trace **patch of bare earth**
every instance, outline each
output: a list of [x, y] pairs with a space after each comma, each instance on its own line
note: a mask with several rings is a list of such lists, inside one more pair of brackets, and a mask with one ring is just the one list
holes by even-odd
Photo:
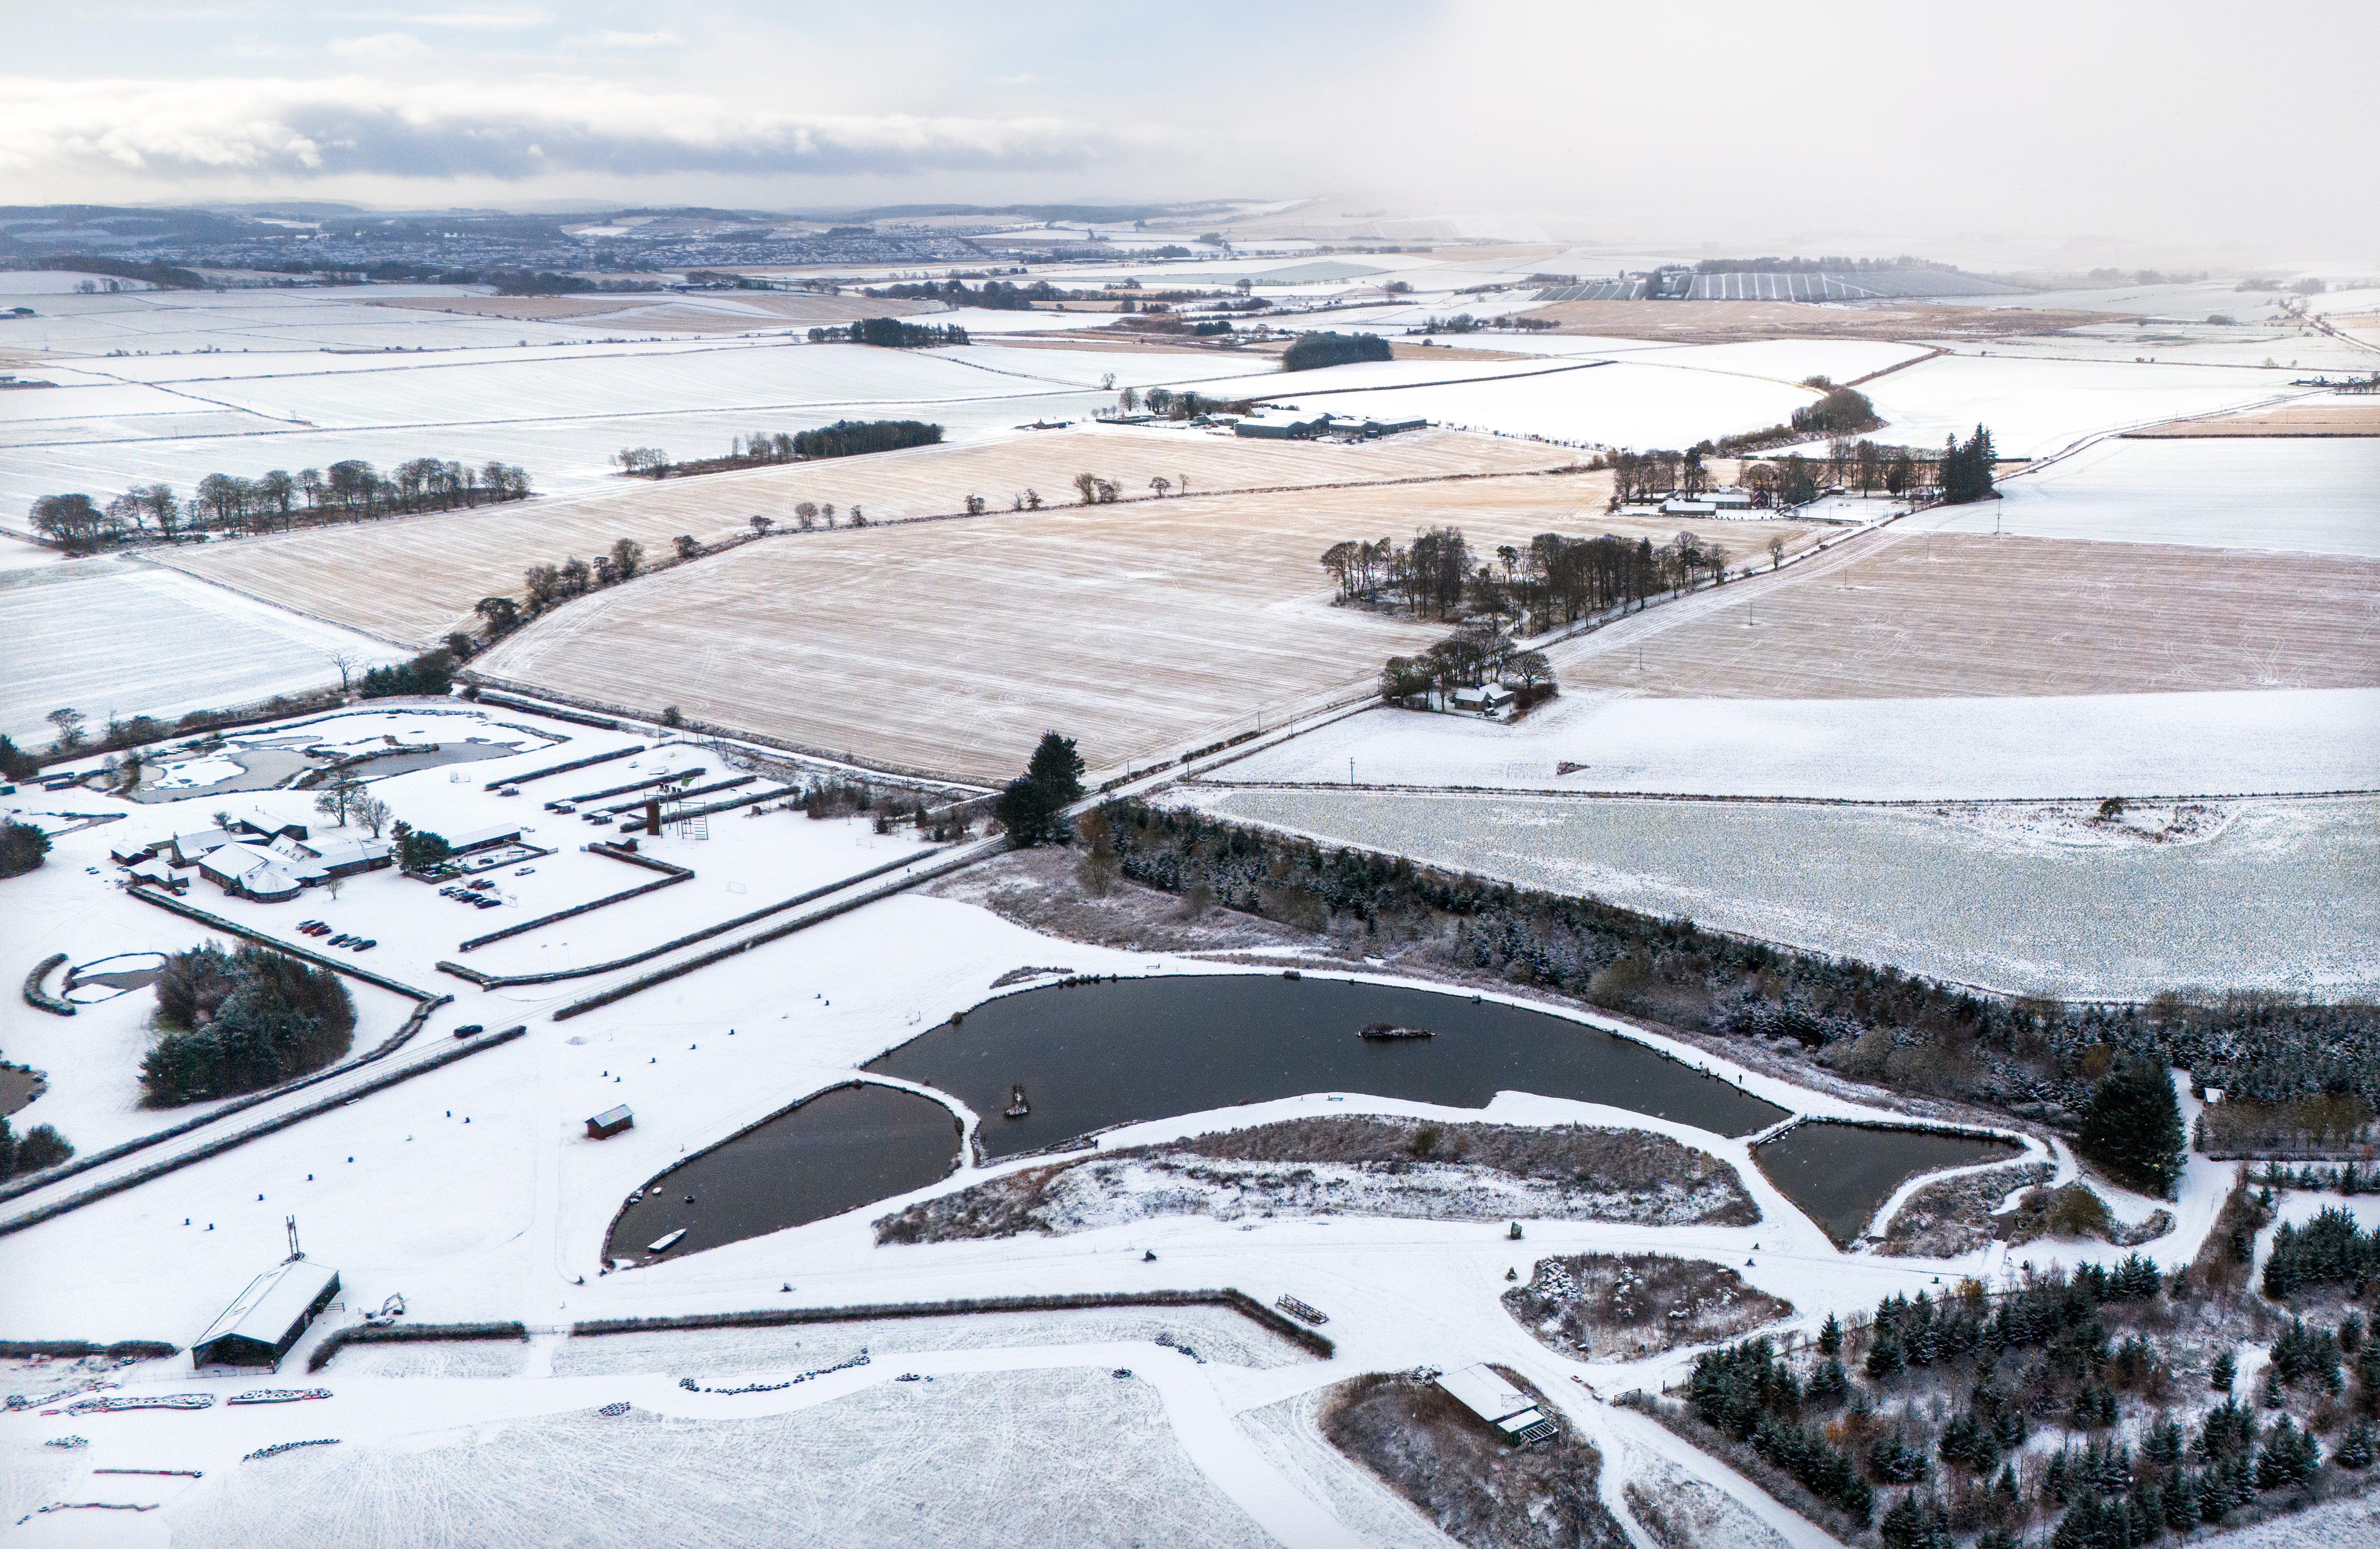
[[[1601, 1457], [1564, 1421], [1560, 1437], [1536, 1448], [1518, 1448], [1431, 1382], [1403, 1373], [1373, 1373], [1340, 1385], [1330, 1395], [1320, 1414], [1323, 1433], [1342, 1452], [1369, 1469], [1451, 1537], [1472, 1549], [1621, 1549], [1630, 1542], [1597, 1495]], [[1499, 1367], [1500, 1374], [1560, 1421], [1559, 1413], [1531, 1384]]]
[[1710, 343], [1788, 337], [1890, 340], [1998, 337], [2053, 334], [2083, 325], [2124, 320], [2113, 314], [1935, 305], [1914, 302], [1852, 308], [1779, 301], [1655, 301], [1582, 300], [1550, 303], [1520, 316], [1559, 323], [1560, 333]]
[[2231, 437], [2380, 437], [2380, 397], [2369, 401], [2293, 405], [2208, 419], [2183, 421], [2128, 433], [2126, 439], [2148, 439]]
[[1516, 1320], [1545, 1346], [1569, 1357], [1598, 1352], [1606, 1359], [1635, 1359], [1677, 1348], [1732, 1339], [1792, 1312], [1791, 1304], [1745, 1284], [1736, 1271], [1710, 1262], [1659, 1254], [1585, 1255], [1539, 1260], [1528, 1282], [1504, 1293], [1504, 1305]]
[[1415, 1119], [1351, 1116], [1293, 1121], [1089, 1155], [1081, 1160], [1023, 1170], [905, 1208], [875, 1223], [880, 1243], [917, 1243], [1085, 1231], [1164, 1215], [1200, 1214], [1222, 1220], [1331, 1214], [1444, 1220], [1546, 1219], [1621, 1221], [1645, 1225], [1751, 1225], [1761, 1217], [1735, 1172], [1722, 1161], [1664, 1137], [1621, 1129], [1439, 1124]]
[[1548, 654], [1565, 689], [1612, 689], [1661, 697], [1799, 699], [2070, 695], [2365, 686], [2380, 680], [2369, 642], [2369, 599], [2380, 586], [2380, 562], [2345, 556], [2261, 553], [2204, 547], [1919, 531], [1896, 527], [1852, 541], [1836, 553], [1777, 574], [1773, 584], [1746, 580], [1557, 647]]
[[2046, 1182], [2056, 1171], [2048, 1164], [2032, 1163], [1955, 1177], [1925, 1187], [1907, 1199], [1888, 1226], [1879, 1251], [1893, 1256], [1937, 1259], [1956, 1257], [1994, 1240], [1999, 1235], [1991, 1213], [2015, 1190]]

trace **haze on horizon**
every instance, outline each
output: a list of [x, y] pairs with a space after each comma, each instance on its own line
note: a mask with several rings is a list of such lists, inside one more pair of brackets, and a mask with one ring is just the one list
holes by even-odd
[[212, 7], [130, 6], [102, 29], [67, 6], [13, 17], [13, 67], [0, 79], [0, 175], [14, 203], [321, 199], [398, 207], [642, 203], [826, 208], [892, 203], [1296, 199], [1320, 194], [1402, 215], [1454, 216], [1476, 235], [1865, 254], [1908, 250], [2013, 267], [2119, 260], [2380, 268], [2380, 213], [2356, 184], [2380, 13], [2350, 0], [2313, 0], [2247, 11], [2196, 3], [2148, 11], [2027, 3], [1990, 9], [1823, 3], [1782, 18], [1774, 6], [1474, 5], [1384, 0], [1360, 11], [1226, 1], [1171, 14], [1062, 3], [1016, 10], [937, 5], [846, 12], [742, 4], [315, 7], [255, 0]]

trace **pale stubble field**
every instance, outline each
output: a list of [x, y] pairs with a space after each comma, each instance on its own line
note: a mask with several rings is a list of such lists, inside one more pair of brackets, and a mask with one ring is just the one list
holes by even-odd
[[1318, 556], [1339, 539], [1409, 535], [1422, 525], [1457, 524], [1483, 560], [1543, 531], [1668, 538], [1689, 525], [1746, 556], [1775, 533], [1799, 548], [1814, 530], [1800, 523], [1645, 522], [1605, 518], [1608, 475], [1502, 478], [1172, 500], [770, 540], [565, 605], [475, 663], [489, 678], [653, 715], [673, 705], [687, 717], [895, 766], [983, 780], [1013, 775], [1044, 730], [1076, 737], [1095, 770], [1144, 761], [1363, 690], [1387, 655], [1424, 650], [1451, 627], [1338, 606]]

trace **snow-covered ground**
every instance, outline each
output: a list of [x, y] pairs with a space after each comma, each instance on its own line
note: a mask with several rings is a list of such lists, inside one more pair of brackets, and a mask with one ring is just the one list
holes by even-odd
[[2289, 372], [2172, 364], [2018, 359], [1997, 355], [1955, 354], [1939, 357], [1883, 377], [1863, 388], [1887, 423], [1876, 438], [1916, 445], [1939, 445], [1947, 435], [1968, 436], [1979, 423], [1989, 428], [2001, 456], [2045, 457], [2091, 435], [2173, 418], [2250, 405], [2291, 393]]
[[[438, 1017], [438, 1028], [473, 1021], [498, 1028], [609, 982], [606, 978], [482, 993], [435, 967], [448, 957], [492, 975], [542, 973], [602, 962], [908, 855], [931, 852], [904, 834], [878, 835], [866, 817], [814, 821], [792, 811], [748, 819], [741, 810], [710, 818], [709, 841], [670, 835], [639, 838], [643, 853], [695, 870], [692, 880], [467, 953], [458, 943], [657, 880], [654, 872], [582, 851], [588, 841], [618, 837], [614, 825], [542, 811], [541, 802], [700, 767], [699, 786], [736, 775], [709, 749], [683, 740], [532, 784], [510, 799], [482, 789], [489, 780], [648, 740], [507, 713], [477, 713], [451, 703], [439, 713], [372, 710], [299, 722], [304, 742], [502, 739], [525, 726], [565, 742], [526, 736], [523, 752], [370, 780], [370, 791], [417, 828], [450, 835], [519, 823], [528, 843], [554, 853], [486, 872], [497, 908], [472, 909], [388, 870], [365, 873], [285, 903], [225, 897], [213, 884], [195, 879], [185, 899], [207, 911], [317, 950], [293, 928], [312, 918], [378, 942], [355, 963], [429, 994], [456, 993], [472, 1009]], [[62, 838], [44, 868], [8, 885], [13, 908], [26, 922], [0, 950], [0, 970], [23, 976], [42, 957], [64, 951], [76, 965], [126, 951], [178, 951], [210, 937], [208, 929], [125, 895], [106, 850], [213, 827], [212, 812], [263, 813], [336, 837], [310, 791], [266, 790], [136, 805], [93, 790], [51, 795], [28, 792], [0, 805], [126, 815]], [[139, 1108], [138, 1067], [154, 1000], [143, 992], [85, 1008], [69, 1020], [15, 1007], [0, 1046], [10, 1059], [52, 1073], [36, 1121], [54, 1123], [85, 1152], [168, 1126], [204, 1108], [164, 1111]], [[405, 997], [350, 980], [359, 1014], [354, 1046], [359, 1054], [391, 1035], [414, 1007]], [[780, 785], [768, 774], [701, 800], [725, 799]]]
[[2380, 864], [2380, 804], [2368, 798], [2228, 803], [2215, 836], [2187, 843], [2061, 844], [2055, 835], [2073, 823], [2019, 824], [1993, 809], [1581, 799], [1533, 795], [1395, 795], [1362, 791], [1210, 789], [1197, 804], [1223, 815], [1559, 891], [1589, 894], [1623, 907], [2014, 992], [2138, 999], [2181, 985], [2362, 995], [2380, 986], [2380, 909], [2364, 879]]
[[2001, 481], [2001, 501], [1931, 508], [1912, 518], [1911, 526], [1928, 531], [2008, 533], [2034, 536], [2380, 556], [2380, 441], [2365, 438], [2209, 438], [2139, 439], [2109, 438], [2040, 470]]
[[[1115, 1506], [1148, 1542], [1215, 1541], [1218, 1522], [1293, 1544], [1363, 1543], [1345, 1495], [1240, 1416], [1363, 1372], [1501, 1360], [1535, 1382], [1611, 1459], [1657, 1453], [1800, 1545], [1815, 1538], [1711, 1460], [1652, 1437], [1589, 1396], [1675, 1378], [1691, 1351], [1640, 1362], [1574, 1362], [1542, 1348], [1500, 1306], [1506, 1274], [1548, 1253], [1659, 1250], [1719, 1260], [1794, 1308], [1793, 1327], [1962, 1272], [1999, 1281], [2019, 1269], [1997, 1245], [1958, 1261], [1918, 1263], [1839, 1253], [1749, 1163], [1750, 1143], [1596, 1104], [1504, 1092], [1479, 1112], [1324, 1092], [1122, 1128], [1101, 1144], [1137, 1146], [1206, 1129], [1330, 1113], [1636, 1127], [1697, 1146], [1734, 1166], [1763, 1216], [1750, 1227], [1535, 1220], [1516, 1245], [1500, 1224], [1333, 1214], [1254, 1222], [1162, 1214], [1049, 1238], [880, 1248], [870, 1222], [897, 1205], [979, 1181], [978, 1168], [876, 1207], [626, 1273], [598, 1273], [602, 1231], [622, 1199], [674, 1159], [770, 1113], [983, 995], [1016, 966], [1064, 961], [1082, 973], [1234, 972], [1227, 965], [1050, 940], [964, 903], [901, 896], [557, 1025], [549, 1013], [603, 977], [503, 1006], [463, 987], [423, 1036], [462, 1020], [526, 1019], [528, 1035], [0, 1240], [0, 1323], [24, 1337], [190, 1337], [254, 1274], [283, 1254], [283, 1217], [297, 1214], [310, 1256], [342, 1272], [344, 1305], [310, 1340], [398, 1290], [422, 1322], [517, 1317], [534, 1331], [519, 1358], [325, 1371], [333, 1399], [290, 1409], [78, 1419], [92, 1446], [63, 1459], [39, 1447], [63, 1425], [33, 1412], [0, 1418], [0, 1483], [18, 1514], [63, 1498], [159, 1502], [161, 1514], [51, 1513], [25, 1525], [26, 1542], [140, 1542], [162, 1528], [227, 1540], [297, 1522], [325, 1542], [424, 1531], [499, 1543], [523, 1493], [573, 1481], [563, 1512], [598, 1543], [704, 1522], [732, 1539], [759, 1501], [796, 1542], [860, 1542], [925, 1521], [964, 1537], [986, 1498], [1038, 1482], [1051, 1542], [1066, 1542], [1082, 1504], [1071, 1459], [1098, 1452], [1083, 1429], [1148, 1453], [1154, 1485]], [[1016, 1294], [1216, 1287], [1300, 1297], [1330, 1313], [1334, 1361], [1283, 1360], [1253, 1333], [1200, 1343], [1203, 1364], [1123, 1324], [998, 1342], [903, 1323], [868, 1336], [870, 1363], [792, 1386], [734, 1397], [678, 1388], [687, 1370], [771, 1384], [840, 1356], [847, 1329], [565, 1341], [560, 1326], [587, 1318]], [[65, 834], [35, 884], [85, 888], [84, 915], [140, 908], [85, 872], [123, 823]], [[1649, 1042], [1800, 1114], [1874, 1117], [1875, 1110], [1645, 1035]], [[375, 876], [329, 904], [369, 930], [392, 920], [374, 968], [445, 946], [378, 893]], [[392, 804], [437, 822], [504, 802], [434, 769], [381, 783]], [[2178, 1231], [2148, 1250], [2168, 1266], [2193, 1254], [2228, 1170], [2193, 1165]], [[240, 1391], [256, 1381], [199, 1379], [165, 1361], [127, 1372], [128, 1392]], [[606, 1141], [584, 1138], [584, 1115], [625, 1100], [638, 1125]], [[2039, 1264], [2120, 1258], [2104, 1243], [2031, 1248]], [[202, 1482], [87, 1474], [91, 1466], [203, 1469]], [[237, 1462], [261, 1444], [337, 1435], [339, 1445]], [[59, 946], [9, 940], [0, 976]], [[752, 1487], [754, 1455], [797, 1458], [766, 1487]], [[752, 836], [822, 827], [776, 815], [748, 822]], [[279, 923], [322, 911], [310, 903], [253, 908]], [[626, 760], [540, 785], [597, 784]], [[634, 1407], [618, 1421], [590, 1412], [621, 1399]], [[1188, 1503], [1196, 1530], [1160, 1507]], [[574, 728], [589, 752], [609, 736]]]
[[0, 639], [9, 643], [0, 673], [0, 731], [26, 747], [51, 740], [44, 716], [61, 707], [76, 707], [96, 729], [113, 715], [172, 718], [192, 710], [237, 706], [283, 693], [336, 686], [342, 679], [332, 654], [346, 652], [368, 667], [397, 660], [404, 654], [382, 640], [258, 602], [174, 571], [125, 560], [100, 558], [0, 571]]
[[2380, 689], [2345, 689], [2014, 698], [1796, 701], [1661, 699], [1572, 692], [1515, 724], [1384, 708], [1349, 718], [1229, 765], [1215, 777], [1228, 783], [1441, 787], [1890, 801], [2305, 793], [2380, 789]]

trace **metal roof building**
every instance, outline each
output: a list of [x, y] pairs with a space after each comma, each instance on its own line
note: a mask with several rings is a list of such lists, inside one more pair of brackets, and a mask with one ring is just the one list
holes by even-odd
[[314, 1319], [341, 1289], [336, 1270], [295, 1258], [256, 1277], [191, 1346], [195, 1366], [276, 1367]]
[[1533, 1445], [1559, 1435], [1560, 1425], [1508, 1381], [1485, 1364], [1475, 1364], [1439, 1376], [1437, 1385], [1497, 1429], [1510, 1441]]

